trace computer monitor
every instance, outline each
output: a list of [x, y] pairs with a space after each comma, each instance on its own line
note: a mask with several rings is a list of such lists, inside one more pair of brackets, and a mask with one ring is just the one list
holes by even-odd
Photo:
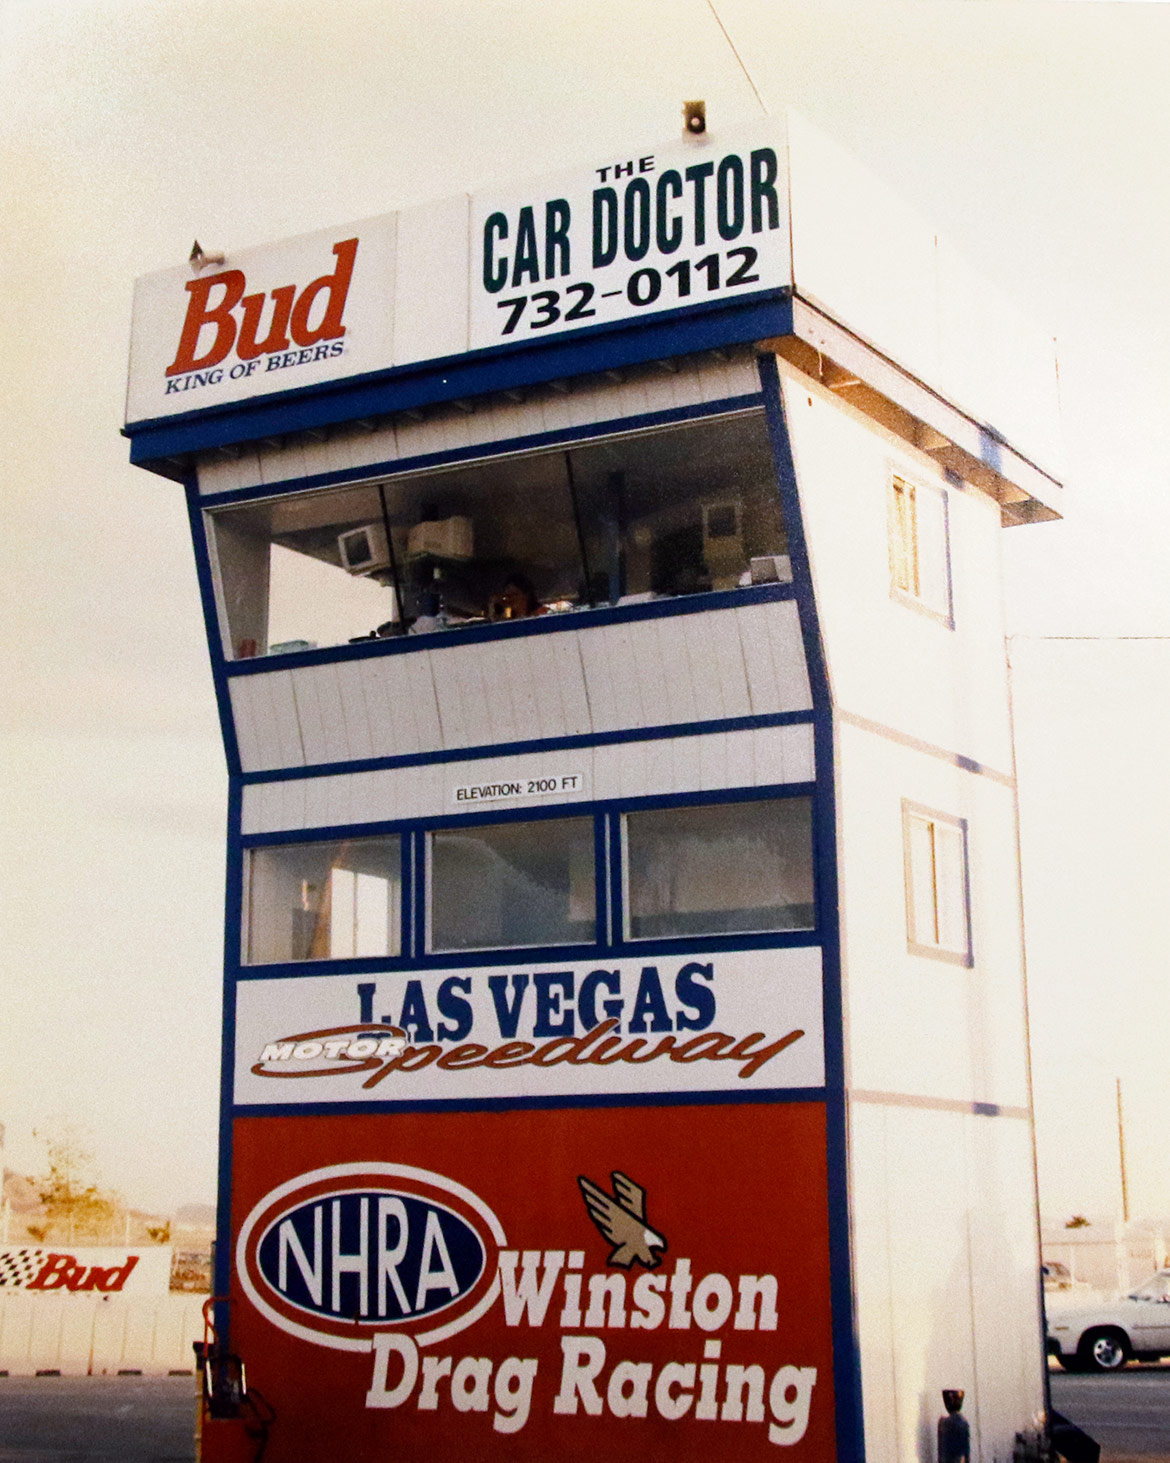
[[379, 522], [373, 522], [344, 532], [338, 536], [338, 547], [342, 565], [351, 575], [365, 575], [387, 568], [390, 563], [385, 526]]

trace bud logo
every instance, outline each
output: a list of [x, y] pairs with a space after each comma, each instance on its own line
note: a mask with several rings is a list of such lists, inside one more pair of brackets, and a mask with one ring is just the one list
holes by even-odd
[[498, 1255], [506, 1236], [494, 1213], [471, 1190], [429, 1170], [387, 1163], [357, 1163], [317, 1169], [274, 1189], [248, 1214], [237, 1241], [236, 1262], [245, 1292], [260, 1311], [282, 1331], [337, 1350], [369, 1351], [378, 1332], [408, 1333], [421, 1346], [447, 1338], [471, 1324], [490, 1307], [499, 1292]]
[[112, 1293], [121, 1292], [129, 1276], [138, 1264], [138, 1256], [130, 1255], [120, 1265], [104, 1266], [82, 1264], [74, 1255], [27, 1247], [0, 1251], [0, 1286], [31, 1290]]
[[[175, 358], [165, 371], [168, 378], [219, 366], [234, 351], [239, 361], [246, 363], [288, 351], [291, 344], [311, 353], [305, 359], [324, 358], [342, 348], [323, 343], [340, 341], [347, 331], [342, 321], [359, 242], [355, 237], [335, 244], [332, 250], [337, 262], [334, 271], [311, 281], [298, 295], [295, 283], [271, 291], [271, 311], [265, 326], [263, 319], [269, 296], [262, 293], [248, 294], [245, 272], [234, 268], [186, 283], [190, 298]], [[233, 368], [233, 374], [250, 374], [251, 367]]]
[[401, 1028], [383, 1024], [359, 1024], [303, 1033], [266, 1044], [251, 1069], [254, 1075], [283, 1078], [316, 1077], [375, 1070], [386, 1060], [399, 1057], [407, 1046], [407, 1035]]

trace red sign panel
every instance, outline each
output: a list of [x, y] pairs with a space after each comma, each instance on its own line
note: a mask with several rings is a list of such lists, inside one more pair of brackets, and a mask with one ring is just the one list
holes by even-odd
[[286, 1463], [308, 1457], [562, 1460], [726, 1459], [835, 1457], [824, 1108], [818, 1103], [567, 1109], [494, 1113], [421, 1113], [241, 1119], [235, 1124], [232, 1346], [245, 1358], [249, 1377], [279, 1411], [265, 1460]]

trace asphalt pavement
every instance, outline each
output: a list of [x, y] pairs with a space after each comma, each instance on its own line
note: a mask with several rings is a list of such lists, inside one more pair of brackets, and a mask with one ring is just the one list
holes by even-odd
[[[193, 1463], [194, 1377], [103, 1377], [0, 1377], [0, 1463]], [[1170, 1463], [1170, 1367], [1132, 1366], [1113, 1376], [1078, 1376], [1052, 1372], [1053, 1405], [1102, 1444], [1102, 1463]]]
[[1170, 1368], [1163, 1366], [1129, 1366], [1119, 1373], [1107, 1375], [1071, 1375], [1055, 1371], [1051, 1375], [1053, 1406], [1102, 1445], [1102, 1463], [1129, 1463], [1129, 1459], [1152, 1463], [1170, 1463]]
[[194, 1463], [195, 1377], [141, 1377], [128, 1376], [42, 1377], [0, 1377], [0, 1463]]

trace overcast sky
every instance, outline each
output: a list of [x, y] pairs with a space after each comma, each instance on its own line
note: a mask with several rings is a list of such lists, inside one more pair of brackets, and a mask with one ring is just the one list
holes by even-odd
[[235, 248], [674, 138], [682, 98], [705, 97], [713, 132], [794, 105], [870, 164], [1059, 340], [1068, 465], [1067, 519], [1005, 534], [1020, 765], [1042, 1198], [1054, 1213], [1110, 1210], [1118, 1202], [1114, 1078], [1123, 1077], [1137, 1207], [1170, 1211], [1164, 910], [1170, 883], [1164, 725], [1170, 705], [1170, 656], [1169, 637], [1170, 276], [1167, 272], [1170, 6], [1053, 0], [715, 0], [738, 60], [706, 0], [201, 0], [0, 0], [0, 414], [4, 877], [0, 884], [0, 1120], [8, 1125], [10, 1166], [36, 1165], [31, 1129], [60, 1113], [89, 1124], [105, 1178], [133, 1202], [165, 1207], [214, 1195], [225, 779], [183, 501], [177, 486], [129, 467], [121, 426], [132, 279], [184, 260], [196, 235], [207, 249]]

